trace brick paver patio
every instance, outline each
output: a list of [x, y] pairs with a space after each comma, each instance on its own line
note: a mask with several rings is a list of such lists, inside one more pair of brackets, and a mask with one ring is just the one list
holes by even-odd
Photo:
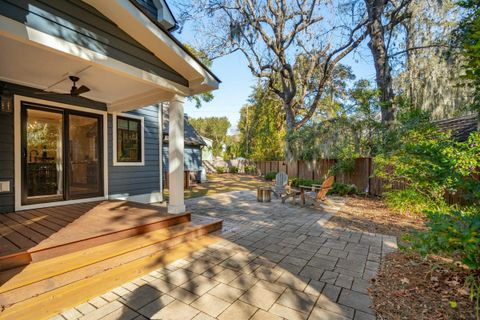
[[338, 198], [329, 206], [322, 209], [304, 208], [275, 200], [270, 203], [257, 203], [253, 191], [236, 191], [186, 201], [189, 209], [195, 214], [205, 215], [224, 219], [223, 240], [195, 254], [126, 284], [59, 315], [54, 319], [236, 319], [351, 319], [360, 320], [375, 319], [374, 311], [370, 308], [371, 300], [367, 293], [370, 279], [375, 276], [381, 257], [396, 249], [396, 238], [378, 234], [355, 232], [344, 229], [328, 229], [324, 224], [343, 203]]

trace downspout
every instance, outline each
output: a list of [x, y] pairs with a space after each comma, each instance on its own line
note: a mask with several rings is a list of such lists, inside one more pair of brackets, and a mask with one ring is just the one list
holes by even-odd
[[159, 143], [159, 184], [160, 202], [164, 202], [163, 193], [163, 103], [160, 103], [157, 105], [158, 109], [158, 121]]

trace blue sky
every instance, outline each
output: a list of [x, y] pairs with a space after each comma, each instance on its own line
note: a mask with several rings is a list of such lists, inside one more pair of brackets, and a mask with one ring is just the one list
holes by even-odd
[[[252, 76], [248, 68], [246, 60], [242, 54], [238, 52], [215, 60], [214, 61], [211, 69], [221, 80], [220, 88], [213, 92], [215, 97], [210, 103], [203, 103], [201, 108], [196, 108], [193, 102], [187, 102], [185, 106], [185, 111], [189, 116], [194, 118], [215, 116], [220, 117], [226, 116], [232, 125], [229, 132], [230, 134], [234, 133], [240, 116], [239, 111], [242, 106], [246, 104], [251, 91], [251, 87], [256, 83], [256, 78]], [[346, 57], [341, 63], [351, 66], [357, 79], [367, 79], [373, 81], [375, 73], [373, 64], [365, 41], [357, 50], [357, 52]], [[175, 33], [175, 35], [180, 41], [194, 44], [193, 33], [186, 25], [181, 34]]]

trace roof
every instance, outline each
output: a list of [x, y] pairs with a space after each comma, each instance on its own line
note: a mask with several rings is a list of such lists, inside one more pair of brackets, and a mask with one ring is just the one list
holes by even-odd
[[[177, 38], [173, 36], [170, 31], [163, 26], [140, 4], [135, 0], [130, 0], [131, 3], [140, 11], [153, 23], [159, 28], [172, 40], [184, 51], [192, 58], [198, 63], [219, 83], [221, 83], [221, 81], [203, 62], [180, 42]], [[170, 9], [167, 4], [168, 11]]]
[[[184, 119], [184, 141], [185, 145], [198, 146], [205, 146], [206, 144], [202, 137], [198, 133], [188, 121], [188, 118], [185, 114]], [[168, 104], [163, 104], [162, 111], [163, 109], [163, 126], [162, 130], [163, 136], [163, 141], [168, 143], [169, 123]]]
[[450, 130], [452, 133], [452, 137], [459, 141], [466, 141], [471, 133], [479, 130], [479, 119], [478, 115], [474, 114], [472, 115], [464, 116], [460, 117], [440, 120], [433, 122], [438, 126], [440, 130], [445, 132]]

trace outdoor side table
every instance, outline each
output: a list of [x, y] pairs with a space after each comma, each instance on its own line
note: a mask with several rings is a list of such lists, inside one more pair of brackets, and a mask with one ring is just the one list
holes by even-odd
[[266, 186], [261, 186], [257, 188], [257, 201], [260, 202], [270, 202], [271, 200], [271, 188]]

